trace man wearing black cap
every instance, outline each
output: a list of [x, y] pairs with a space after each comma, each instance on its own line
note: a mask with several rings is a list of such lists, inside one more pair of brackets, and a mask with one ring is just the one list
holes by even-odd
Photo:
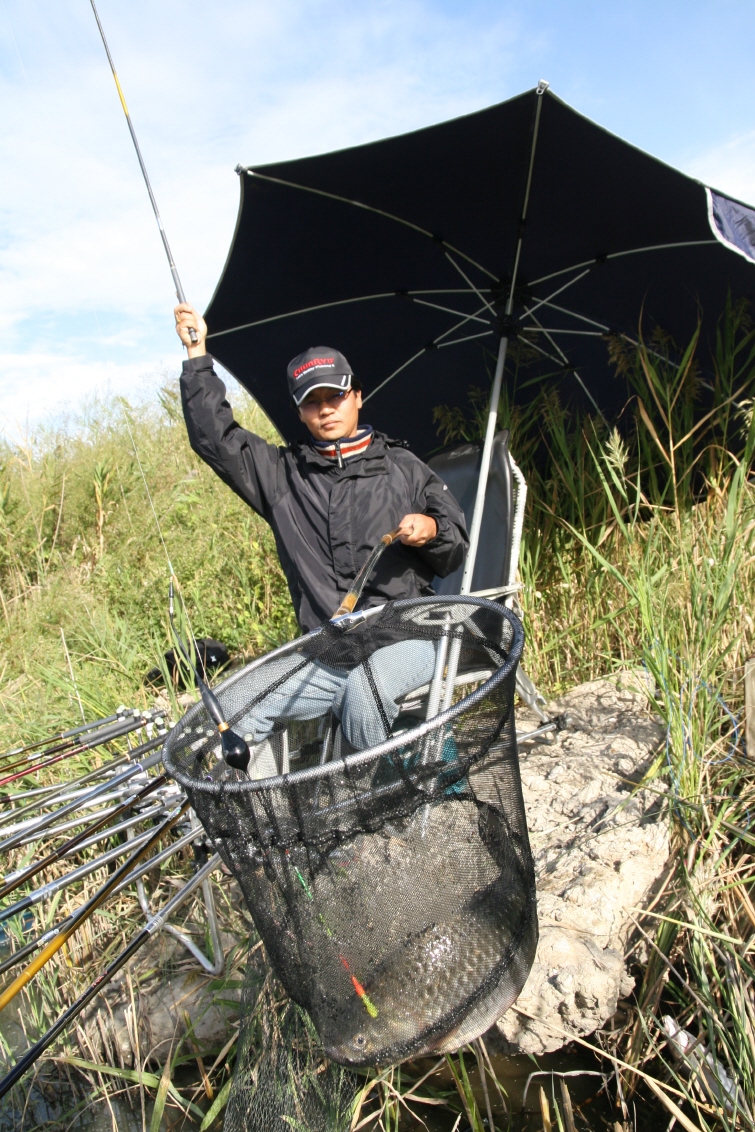
[[[403, 444], [360, 424], [361, 387], [344, 355], [328, 347], [310, 348], [288, 363], [288, 385], [293, 407], [310, 434], [305, 440], [279, 448], [239, 426], [205, 347], [206, 323], [190, 305], [175, 307], [176, 329], [188, 352], [180, 382], [184, 414], [192, 449], [256, 512], [271, 525], [299, 624], [308, 632], [332, 616], [370, 551], [387, 531], [398, 528], [400, 538], [384, 553], [366, 586], [361, 602], [363, 607], [432, 593], [432, 577], [448, 575], [462, 563], [468, 544], [463, 512], [443, 482]], [[319, 671], [287, 689], [283, 707], [280, 696], [254, 719], [253, 738], [260, 743], [270, 733], [274, 716], [295, 719], [315, 718], [331, 705], [349, 742], [358, 749], [385, 738], [384, 721], [365, 719], [349, 711], [349, 693], [360, 681], [360, 669], [340, 681]], [[385, 663], [381, 686], [387, 720], [395, 719], [397, 698], [430, 679], [435, 657], [430, 642], [414, 642], [415, 654]], [[376, 652], [370, 666], [381, 676], [380, 654], [406, 647], [403, 643]], [[190, 328], [196, 331], [197, 343], [190, 342]]]

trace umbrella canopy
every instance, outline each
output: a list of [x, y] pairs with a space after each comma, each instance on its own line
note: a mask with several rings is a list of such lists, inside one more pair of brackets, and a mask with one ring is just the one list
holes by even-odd
[[[474, 114], [394, 138], [325, 155], [239, 170], [241, 199], [236, 232], [224, 272], [206, 314], [211, 352], [256, 398], [286, 438], [301, 431], [288, 399], [285, 372], [289, 359], [309, 346], [328, 345], [345, 353], [365, 389], [364, 420], [408, 442], [423, 457], [439, 445], [431, 410], [440, 403], [466, 407], [469, 388], [490, 385], [501, 337], [525, 336], [539, 360], [527, 370], [528, 397], [546, 375], [558, 382], [563, 398], [586, 398], [608, 415], [623, 405], [627, 392], [609, 368], [606, 333], [622, 333], [636, 340], [641, 310], [646, 328], [657, 324], [685, 345], [701, 313], [711, 321], [722, 312], [729, 289], [736, 298], [755, 292], [755, 210], [717, 193], [605, 131], [542, 87]], [[505, 313], [513, 278], [515, 282], [510, 316]]]

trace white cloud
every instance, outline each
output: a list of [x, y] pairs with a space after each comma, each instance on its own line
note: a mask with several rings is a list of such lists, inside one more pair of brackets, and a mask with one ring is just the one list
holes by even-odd
[[[485, 14], [483, 37], [474, 6], [443, 13], [429, 0], [383, 0], [355, 6], [340, 0], [281, 0], [276, 4], [231, 0], [213, 5], [167, 0], [159, 6], [140, 0], [125, 6], [101, 0], [100, 11], [187, 295], [200, 307], [207, 303], [221, 271], [234, 228], [238, 196], [234, 164], [268, 162], [362, 142], [472, 110], [496, 99], [519, 37], [518, 19]], [[98, 386], [108, 357], [124, 375], [137, 371], [147, 358], [179, 353], [172, 329], [173, 286], [99, 37], [87, 6], [68, 0], [50, 6], [37, 0], [5, 0], [0, 17], [0, 160], [5, 171], [0, 186], [0, 332], [10, 356], [2, 373], [4, 419], [35, 420], [52, 395], [75, 398]], [[64, 357], [52, 380], [56, 348]], [[94, 320], [108, 328], [103, 342]]]
[[[636, 66], [637, 51], [668, 41], [637, 16], [642, 7], [657, 14], [665, 7], [632, 1], [622, 8], [619, 28], [590, 2], [545, 0], [535, 8], [521, 0], [238, 0], [97, 1], [187, 294], [200, 308], [208, 302], [223, 266], [235, 223], [238, 195], [234, 166], [276, 161], [353, 145], [465, 113], [531, 88], [542, 73], [577, 106], [672, 161], [676, 156], [643, 132], [659, 122], [664, 140], [691, 153], [689, 142], [658, 110], [676, 98], [688, 105], [696, 92], [668, 82], [663, 71]], [[0, 22], [0, 344], [6, 355], [0, 378], [2, 419], [35, 420], [54, 401], [78, 398], [99, 387], [109, 360], [124, 380], [156, 367], [153, 358], [181, 358], [171, 324], [172, 284], [90, 6], [78, 0], [1, 0]], [[740, 138], [690, 159], [687, 171], [745, 200], [755, 200], [755, 134], [743, 132]], [[699, 73], [732, 104], [704, 99], [713, 138], [724, 121], [740, 132], [749, 128], [731, 114], [749, 101], [722, 80], [725, 57], [710, 71], [708, 46], [688, 20], [690, 41], [676, 53], [687, 74]], [[696, 133], [699, 116], [689, 112], [689, 130]], [[695, 69], [694, 44], [707, 64]], [[744, 22], [735, 49], [748, 41]], [[624, 50], [614, 50], [620, 33]]]
[[0, 435], [12, 443], [18, 443], [37, 424], [58, 420], [77, 409], [84, 401], [95, 398], [107, 400], [119, 395], [134, 398], [157, 387], [167, 370], [154, 372], [152, 365], [111, 365], [104, 363], [62, 360], [59, 354], [30, 352], [21, 354], [0, 354], [0, 375], [4, 394], [0, 403]]
[[755, 131], [750, 131], [700, 154], [687, 163], [686, 171], [712, 187], [752, 205], [755, 206]]

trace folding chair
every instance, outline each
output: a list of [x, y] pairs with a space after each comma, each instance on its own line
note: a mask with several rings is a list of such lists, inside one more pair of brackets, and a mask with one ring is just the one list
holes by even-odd
[[[527, 487], [523, 474], [511, 456], [509, 449], [510, 430], [504, 429], [496, 434], [493, 442], [483, 515], [471, 589], [472, 595], [495, 600], [503, 598], [505, 604], [522, 614], [516, 596], [520, 587], [517, 580]], [[446, 484], [464, 511], [467, 525], [471, 526], [482, 462], [482, 447], [474, 443], [465, 443], [437, 455], [428, 461], [429, 466]], [[548, 718], [544, 710], [545, 699], [519, 665], [517, 676], [517, 690], [521, 698], [543, 722]], [[460, 592], [463, 570], [461, 565], [452, 575], [434, 580], [433, 587], [438, 595], [452, 595]], [[455, 683], [468, 683], [463, 674], [459, 673]]]

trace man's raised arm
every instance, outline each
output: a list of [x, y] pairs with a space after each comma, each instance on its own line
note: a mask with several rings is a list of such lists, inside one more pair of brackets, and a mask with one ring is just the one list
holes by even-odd
[[[225, 483], [262, 517], [268, 519], [271, 508], [280, 490], [280, 465], [279, 450], [242, 426], [234, 419], [232, 408], [226, 397], [225, 385], [215, 372], [212, 358], [206, 351], [207, 326], [203, 318], [189, 304], [183, 303], [174, 309], [177, 332], [188, 353], [188, 359], [184, 361], [180, 382], [183, 411], [191, 447], [216, 473]], [[196, 330], [197, 342], [191, 343], [190, 329]]]

